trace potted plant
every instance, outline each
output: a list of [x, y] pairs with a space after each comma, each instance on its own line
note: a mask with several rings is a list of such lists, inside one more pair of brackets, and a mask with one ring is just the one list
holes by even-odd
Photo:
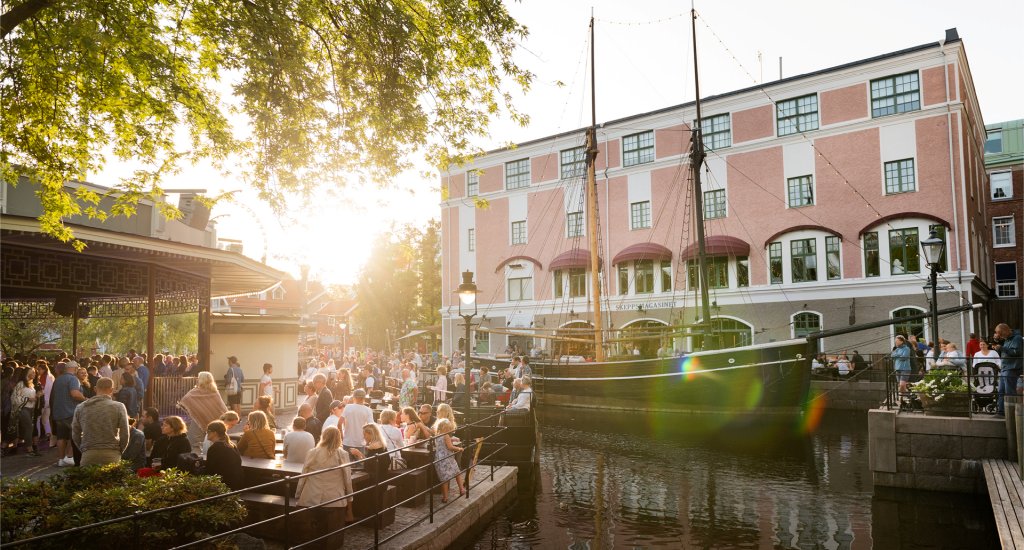
[[970, 397], [967, 384], [959, 370], [933, 369], [927, 373], [921, 381], [912, 385], [911, 389], [919, 395], [925, 414], [931, 416], [968, 416], [970, 409]]

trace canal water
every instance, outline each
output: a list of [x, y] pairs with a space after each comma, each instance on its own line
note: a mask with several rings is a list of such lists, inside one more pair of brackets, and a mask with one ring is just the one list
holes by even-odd
[[868, 463], [866, 413], [827, 412], [814, 426], [747, 425], [707, 430], [707, 418], [668, 413], [646, 413], [550, 408], [539, 411], [541, 445], [539, 469], [532, 478], [521, 476], [518, 497], [514, 505], [483, 531], [470, 547], [480, 549], [562, 548], [571, 549], [626, 548], [928, 548], [971, 549], [998, 548], [996, 529], [987, 498], [953, 494], [873, 489]]

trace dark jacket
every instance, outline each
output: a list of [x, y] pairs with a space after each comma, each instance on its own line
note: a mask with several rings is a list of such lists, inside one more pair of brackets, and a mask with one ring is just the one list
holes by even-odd
[[454, 389], [453, 396], [452, 406], [459, 410], [464, 410], [470, 406], [470, 397], [467, 386], [464, 384], [456, 385]]
[[120, 389], [115, 396], [116, 400], [124, 405], [129, 416], [138, 417], [139, 411], [139, 406], [138, 393], [135, 387], [129, 387], [125, 386]]
[[145, 436], [143, 432], [137, 428], [131, 428], [129, 442], [127, 447], [122, 454], [122, 460], [129, 461], [133, 470], [137, 470], [146, 466], [145, 445]]
[[237, 449], [222, 441], [217, 441], [208, 448], [205, 466], [205, 475], [219, 475], [224, 483], [233, 491], [244, 487], [240, 455]]
[[167, 469], [173, 467], [177, 467], [178, 461], [178, 455], [185, 453], [189, 453], [193, 450], [186, 434], [182, 434], [169, 437], [165, 436], [158, 440], [154, 445], [151, 458], [160, 458], [162, 462], [162, 469]]
[[331, 391], [325, 386], [318, 394], [315, 410], [315, 416], [319, 419], [322, 424], [330, 415], [330, 404], [335, 400]]
[[314, 416], [310, 416], [306, 421], [306, 425], [305, 430], [306, 431], [313, 435], [315, 441], [318, 443], [321, 435], [322, 429], [322, 422]]
[[1024, 342], [1022, 342], [1022, 336], [1020, 330], [1014, 330], [1011, 336], [1005, 340], [1000, 349], [1000, 355], [1002, 359], [1001, 371], [1013, 371], [1018, 372], [1022, 370], [1022, 348], [1024, 348]]

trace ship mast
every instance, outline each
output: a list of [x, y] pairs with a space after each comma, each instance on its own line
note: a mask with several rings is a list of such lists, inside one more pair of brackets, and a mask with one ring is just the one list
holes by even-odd
[[586, 189], [587, 231], [589, 239], [592, 295], [594, 331], [595, 361], [601, 362], [605, 360], [603, 336], [603, 319], [601, 307], [601, 291], [600, 266], [598, 244], [596, 168], [596, 157], [598, 153], [596, 128], [596, 91], [594, 63], [595, 59], [594, 48], [594, 20], [593, 15], [590, 20], [590, 34], [592, 123], [587, 132], [586, 159], [587, 174]]
[[700, 291], [703, 330], [704, 330], [703, 349], [718, 349], [717, 337], [714, 333], [711, 317], [709, 294], [708, 290], [709, 286], [704, 226], [703, 197], [701, 178], [701, 171], [705, 157], [701, 127], [701, 108], [699, 88], [699, 74], [697, 60], [696, 28], [695, 24], [697, 15], [695, 10], [692, 6], [691, 11], [695, 84], [696, 123], [691, 134], [691, 144], [690, 157], [694, 195], [694, 202], [696, 233], [698, 244], [698, 284]]

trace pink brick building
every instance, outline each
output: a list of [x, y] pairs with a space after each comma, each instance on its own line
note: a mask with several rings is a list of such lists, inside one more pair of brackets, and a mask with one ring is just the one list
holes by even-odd
[[[984, 301], [989, 294], [991, 259], [984, 200], [987, 194], [983, 149], [985, 133], [963, 42], [952, 28], [944, 40], [704, 99], [702, 105], [705, 145], [710, 149], [703, 175], [705, 219], [714, 303], [711, 314], [727, 333], [726, 344], [736, 345], [786, 339], [807, 332], [926, 311], [929, 306], [924, 289], [928, 271], [917, 243], [935, 229], [948, 243], [940, 307]], [[447, 194], [442, 204], [444, 351], [450, 353], [463, 332], [454, 293], [462, 270], [474, 271], [479, 290], [479, 317], [483, 327], [519, 334], [477, 332], [474, 338], [479, 353], [501, 353], [510, 342], [549, 349], [549, 340], [528, 338], [531, 333], [587, 326], [592, 315], [586, 296], [591, 295], [583, 194], [583, 129], [488, 153], [442, 175]], [[696, 107], [689, 103], [602, 123], [598, 130], [597, 185], [602, 292], [606, 327], [646, 330], [691, 323], [702, 315], [688, 268], [696, 256], [687, 150]], [[920, 323], [835, 338], [824, 343], [826, 350], [886, 351], [894, 330], [923, 332], [928, 323]], [[940, 321], [941, 335], [957, 342], [988, 322], [983, 311]], [[695, 342], [677, 334], [669, 340], [637, 342], [645, 354], [662, 345], [688, 350]], [[632, 346], [625, 332], [611, 350], [622, 353]]]

